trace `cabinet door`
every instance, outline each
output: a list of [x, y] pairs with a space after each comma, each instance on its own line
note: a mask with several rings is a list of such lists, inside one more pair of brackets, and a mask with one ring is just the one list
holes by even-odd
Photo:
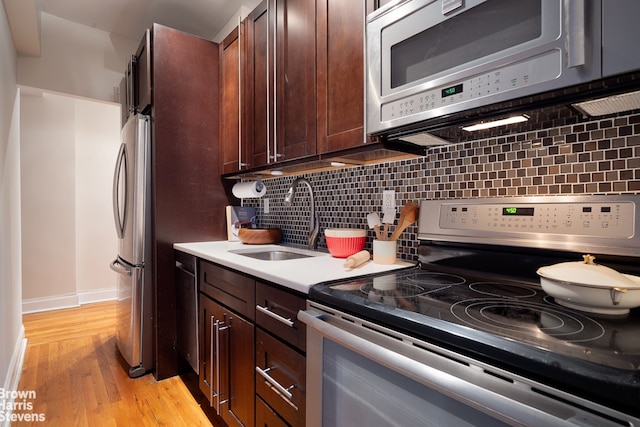
[[202, 392], [207, 398], [211, 405], [214, 406], [214, 401], [215, 385], [218, 379], [214, 377], [215, 371], [215, 353], [213, 331], [213, 327], [216, 317], [220, 315], [218, 311], [218, 305], [212, 300], [200, 294], [199, 324], [200, 325], [199, 348], [200, 352], [199, 359], [200, 363], [199, 374], [199, 387]]
[[250, 167], [258, 167], [278, 162], [316, 154], [315, 53], [315, 0], [265, 0], [246, 18], [247, 41], [246, 94], [244, 98], [246, 121], [245, 127]]
[[121, 80], [119, 88], [119, 93], [121, 108], [121, 127], [125, 127], [124, 126], [129, 116], [129, 109], [130, 107], [128, 102], [127, 83], [127, 76], [128, 72], [125, 70], [125, 76]]
[[254, 381], [254, 357], [255, 341], [254, 326], [233, 312], [226, 309], [223, 313], [224, 331], [227, 336], [226, 340], [227, 350], [221, 345], [221, 353], [226, 353], [222, 358], [228, 361], [228, 370], [223, 377], [221, 389], [221, 409], [220, 414], [229, 426], [254, 426], [254, 409], [255, 401], [249, 396], [254, 396], [255, 392]]
[[220, 143], [221, 173], [225, 174], [240, 171], [245, 161], [242, 151], [241, 136], [241, 90], [242, 50], [242, 32], [243, 24], [239, 24], [224, 40], [220, 46], [221, 107], [220, 112]]
[[275, 86], [274, 91], [276, 95], [275, 116], [276, 142], [276, 161], [293, 159], [316, 154], [316, 87], [315, 82], [316, 60], [316, 19], [315, 0], [272, 0], [272, 9], [275, 13]]
[[200, 389], [207, 397], [211, 405], [228, 426], [247, 426], [254, 425], [255, 388], [254, 383], [254, 325], [242, 318], [237, 314], [205, 296], [200, 295], [200, 307], [201, 334]]
[[318, 141], [318, 152], [326, 153], [365, 144], [364, 125], [364, 84], [365, 80], [364, 49], [365, 1], [317, 0], [318, 47], [317, 51]]
[[244, 141], [247, 149], [249, 168], [264, 166], [268, 163], [268, 156], [271, 150], [266, 148], [273, 142], [273, 128], [269, 119], [270, 113], [273, 109], [273, 100], [272, 87], [269, 83], [273, 78], [270, 65], [274, 60], [268, 56], [272, 49], [268, 47], [269, 17], [267, 5], [267, 0], [264, 0], [253, 10], [245, 20], [246, 30], [246, 46], [245, 93], [243, 97], [244, 111]]
[[151, 56], [151, 34], [150, 30], [146, 30], [145, 34], [136, 52], [135, 71], [134, 97], [134, 102], [137, 112], [145, 113], [150, 109], [151, 103]]

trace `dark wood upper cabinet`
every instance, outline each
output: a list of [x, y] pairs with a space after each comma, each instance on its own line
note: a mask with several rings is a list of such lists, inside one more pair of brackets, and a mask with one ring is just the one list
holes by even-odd
[[223, 41], [220, 45], [220, 85], [221, 101], [220, 118], [221, 170], [223, 174], [236, 172], [242, 169], [246, 163], [245, 157], [246, 153], [241, 137], [242, 116], [241, 112], [242, 104], [242, 74], [244, 67], [242, 54], [243, 50], [244, 24], [240, 23]]
[[361, 146], [366, 142], [364, 127], [364, 88], [365, 76], [364, 53], [364, 33], [366, 14], [374, 10], [379, 2], [375, 0], [352, 1], [332, 0], [264, 0], [249, 14], [240, 27], [227, 36], [221, 47], [221, 108], [222, 174], [231, 174], [244, 170], [255, 170], [290, 161], [309, 158]]
[[364, 83], [365, 79], [364, 48], [365, 2], [334, 0], [317, 0], [317, 81], [318, 153], [327, 153], [359, 146], [365, 143], [364, 126]]
[[134, 84], [134, 103], [136, 112], [141, 113], [147, 113], [151, 106], [151, 93], [152, 89], [151, 74], [151, 48], [151, 31], [147, 29], [136, 52], [134, 60], [135, 61]]
[[315, 41], [315, 2], [311, 0], [264, 0], [246, 19], [246, 52], [247, 56], [245, 108], [246, 120], [245, 126], [250, 168], [260, 167], [273, 163], [316, 154]]

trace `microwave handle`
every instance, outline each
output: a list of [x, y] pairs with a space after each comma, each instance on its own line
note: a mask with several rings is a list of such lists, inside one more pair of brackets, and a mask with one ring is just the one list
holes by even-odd
[[585, 26], [585, 0], [565, 0], [566, 10], [568, 21], [568, 67], [571, 68], [586, 65]]

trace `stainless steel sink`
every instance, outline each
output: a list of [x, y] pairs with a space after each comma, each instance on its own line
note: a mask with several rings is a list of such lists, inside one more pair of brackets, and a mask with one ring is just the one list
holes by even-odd
[[288, 260], [313, 257], [313, 255], [306, 254], [287, 250], [275, 249], [269, 249], [267, 250], [233, 250], [229, 252], [261, 260], [271, 261]]

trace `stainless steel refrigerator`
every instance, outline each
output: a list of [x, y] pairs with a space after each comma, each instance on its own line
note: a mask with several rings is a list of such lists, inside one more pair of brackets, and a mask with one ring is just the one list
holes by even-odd
[[151, 268], [152, 257], [151, 238], [151, 184], [150, 161], [150, 116], [135, 114], [128, 119], [121, 131], [121, 143], [116, 162], [113, 185], [113, 211], [119, 244], [117, 257], [111, 264], [111, 269], [118, 273], [117, 288], [117, 347], [129, 367], [129, 376], [133, 378], [141, 376], [152, 369], [154, 364], [153, 327], [153, 292]]

